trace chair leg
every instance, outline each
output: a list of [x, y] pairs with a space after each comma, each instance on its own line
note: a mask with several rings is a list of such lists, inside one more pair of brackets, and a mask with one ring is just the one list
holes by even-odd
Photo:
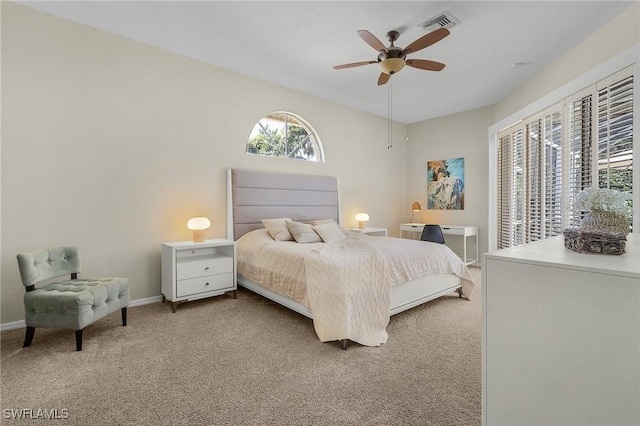
[[75, 330], [76, 345], [76, 349], [77, 351], [81, 351], [82, 349], [82, 335], [83, 331], [82, 329], [80, 330]]
[[127, 325], [127, 307], [125, 307], [121, 309], [122, 321], [122, 325], [125, 326]]
[[25, 339], [24, 342], [23, 347], [28, 347], [31, 345], [34, 335], [35, 331], [35, 327], [33, 327], [27, 326], [26, 331]]

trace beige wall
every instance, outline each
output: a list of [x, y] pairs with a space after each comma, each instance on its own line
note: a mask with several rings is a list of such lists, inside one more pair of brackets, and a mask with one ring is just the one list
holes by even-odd
[[[1, 323], [23, 320], [23, 293], [15, 257], [21, 251], [64, 245], [79, 245], [83, 254], [83, 276], [119, 275], [131, 278], [133, 300], [160, 295], [160, 242], [190, 239], [186, 224], [188, 217], [203, 215], [213, 219], [207, 238], [225, 237], [226, 168], [235, 167], [338, 176], [341, 191], [342, 223], [353, 227], [355, 212], [368, 211], [371, 226], [388, 227], [391, 234], [397, 234], [397, 224], [406, 219], [406, 125], [394, 123], [394, 148], [387, 150], [387, 120], [286, 89], [7, 2], [2, 2], [2, 84]], [[322, 164], [245, 155], [245, 141], [256, 120], [277, 109], [295, 112], [311, 123], [320, 135], [327, 160]]]
[[[479, 227], [479, 249], [481, 254], [487, 251], [487, 216], [488, 160], [487, 129], [493, 119], [493, 107], [485, 107], [412, 124], [409, 127], [409, 138], [407, 158], [407, 189], [409, 202], [419, 201], [424, 210], [414, 216], [414, 222], [460, 225], [474, 225]], [[426, 210], [427, 197], [426, 186], [427, 161], [465, 157], [465, 203], [464, 210]], [[461, 253], [461, 239], [454, 237], [446, 237], [447, 242], [457, 253]]]
[[640, 3], [636, 2], [622, 13], [599, 29], [520, 87], [512, 92], [495, 105], [495, 123], [518, 111], [531, 103], [555, 90], [559, 87], [580, 76], [600, 64], [634, 46], [640, 42]]

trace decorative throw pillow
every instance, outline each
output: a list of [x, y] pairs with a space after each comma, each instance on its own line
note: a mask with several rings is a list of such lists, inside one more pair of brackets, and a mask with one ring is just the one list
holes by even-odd
[[278, 218], [276, 219], [263, 219], [261, 220], [263, 224], [273, 239], [277, 241], [290, 241], [295, 240], [287, 227], [286, 222], [290, 218]]
[[286, 223], [287, 226], [294, 239], [299, 243], [309, 243], [322, 242], [322, 240], [318, 234], [315, 231], [311, 225], [295, 221], [287, 220]]
[[325, 243], [328, 243], [342, 240], [346, 238], [345, 234], [336, 223], [327, 223], [313, 226], [314, 231], [315, 230]]
[[324, 224], [331, 223], [335, 223], [333, 219], [321, 219], [317, 220], [311, 220], [310, 223], [312, 226]]

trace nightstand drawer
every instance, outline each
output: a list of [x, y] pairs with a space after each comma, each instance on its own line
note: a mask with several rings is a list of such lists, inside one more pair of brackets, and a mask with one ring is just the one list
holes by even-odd
[[234, 287], [233, 273], [225, 273], [223, 274], [213, 275], [177, 281], [177, 296], [181, 297], [228, 288]]
[[422, 232], [423, 228], [424, 228], [424, 224], [421, 224], [417, 225], [400, 225], [400, 231], [403, 232], [403, 231], [408, 232]]
[[232, 273], [233, 271], [233, 257], [222, 255], [208, 255], [206, 256], [202, 256], [184, 257], [179, 259], [176, 266], [176, 278], [180, 280], [217, 274]]

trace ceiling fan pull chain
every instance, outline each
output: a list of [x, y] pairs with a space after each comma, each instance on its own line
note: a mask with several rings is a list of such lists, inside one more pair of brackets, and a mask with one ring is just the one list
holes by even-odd
[[390, 80], [388, 87], [388, 142], [387, 149], [391, 149], [393, 147], [392, 136], [392, 93], [393, 79]]

